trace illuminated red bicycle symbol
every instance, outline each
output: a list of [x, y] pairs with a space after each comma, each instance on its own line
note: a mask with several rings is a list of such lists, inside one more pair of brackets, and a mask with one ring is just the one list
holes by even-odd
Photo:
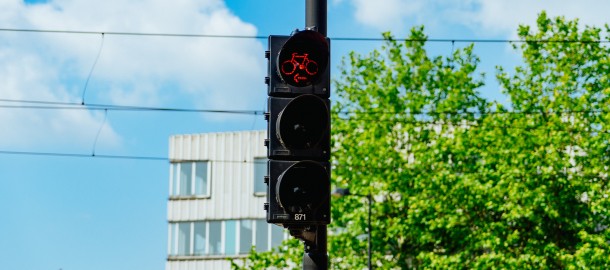
[[[293, 79], [297, 84], [300, 81], [306, 81], [310, 79], [307, 75], [312, 76], [318, 74], [318, 64], [314, 61], [309, 59], [307, 53], [300, 55], [296, 52], [292, 54], [292, 58], [283, 62], [281, 66], [281, 72], [286, 75], [294, 75]], [[306, 74], [302, 74], [303, 70]]]

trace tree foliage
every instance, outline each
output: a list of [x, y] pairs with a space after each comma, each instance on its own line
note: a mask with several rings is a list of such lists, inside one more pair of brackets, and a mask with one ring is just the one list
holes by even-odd
[[[426, 39], [422, 28], [413, 28], [407, 41], [397, 42], [388, 33], [383, 47], [365, 56], [354, 53], [344, 60], [342, 72], [334, 90], [333, 117], [333, 184], [338, 187], [348, 187], [353, 194], [373, 194], [372, 224], [373, 264], [376, 269], [422, 269], [502, 268], [519, 269], [610, 269], [610, 208], [608, 170], [610, 163], [610, 48], [598, 40], [607, 39], [610, 30], [591, 27], [580, 28], [577, 21], [568, 21], [561, 17], [549, 18], [543, 12], [537, 20], [537, 29], [521, 26], [518, 32], [524, 42], [515, 44], [514, 49], [522, 54], [524, 64], [509, 72], [499, 66], [496, 76], [509, 102], [505, 104], [483, 99], [479, 92], [483, 84], [483, 74], [477, 73], [478, 58], [473, 54], [473, 45], [456, 50], [449, 56], [429, 57], [423, 42], [410, 41]], [[333, 199], [329, 249], [332, 269], [363, 269], [367, 262], [367, 197], [348, 196]], [[246, 269], [254, 266], [299, 268], [302, 248], [296, 240], [290, 240], [291, 252], [253, 253], [246, 262]]]

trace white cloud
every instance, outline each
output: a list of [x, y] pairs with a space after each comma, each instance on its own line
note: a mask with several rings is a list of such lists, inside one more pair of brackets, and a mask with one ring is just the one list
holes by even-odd
[[609, 22], [607, 12], [610, 8], [610, 1], [594, 0], [572, 1], [568, 0], [542, 1], [530, 1], [524, 0], [504, 1], [494, 0], [490, 1], [476, 0], [476, 9], [464, 12], [468, 15], [461, 18], [473, 28], [481, 29], [490, 34], [501, 34], [515, 36], [518, 25], [522, 24], [529, 25], [535, 25], [538, 14], [545, 10], [550, 17], [563, 16], [570, 20], [578, 18], [582, 24], [593, 25], [600, 27]]
[[[261, 82], [263, 75], [264, 59], [260, 56], [263, 49], [259, 41], [245, 39], [231, 39], [146, 37], [118, 36], [109, 35], [104, 37], [104, 45], [101, 57], [94, 73], [94, 80], [110, 81], [115, 85], [124, 85], [126, 94], [110, 97], [116, 102], [127, 103], [115, 97], [134, 96], [141, 97], [147, 93], [154, 95], [159, 93], [134, 86], [148, 81], [161, 84], [170, 80], [188, 92], [204, 97], [210, 92], [242, 94], [246, 97], [252, 97], [245, 89], [254, 82]], [[213, 0], [203, 1], [161, 1], [157, 0], [124, 2], [116, 0], [89, 2], [64, 0], [55, 2], [61, 9], [49, 7], [42, 9], [37, 9], [28, 16], [36, 28], [105, 31], [113, 31], [159, 33], [176, 33], [222, 35], [256, 35], [256, 27], [243, 22], [227, 10], [222, 1]], [[65, 58], [75, 58], [82, 76], [88, 71], [97, 52], [101, 36], [54, 37], [54, 52]], [[239, 80], [232, 80], [230, 85], [223, 84], [223, 77], [228, 74], [239, 74]], [[236, 99], [234, 106], [243, 107], [248, 105], [247, 98], [242, 102]], [[218, 106], [223, 105], [204, 101], [200, 106]], [[131, 93], [141, 88], [144, 93]]]
[[[192, 103], [184, 106], [220, 109], [251, 109], [259, 106], [253, 102], [264, 90], [264, 67], [263, 48], [260, 42], [252, 39], [234, 39], [105, 35], [101, 54], [86, 92], [86, 99], [101, 103], [140, 105], [161, 105], [165, 99], [180, 100], [179, 96]], [[43, 4], [27, 5], [18, 0], [0, 0], [0, 24], [5, 28], [16, 28], [121, 32], [206, 34], [215, 35], [256, 35], [256, 27], [242, 21], [228, 10], [222, 0], [184, 0], [170, 1], [156, 0], [122, 1], [117, 0], [99, 1], [56, 0]], [[102, 42], [102, 35], [47, 34], [2, 32], [0, 38], [0, 99], [20, 99], [80, 102], [84, 84]], [[15, 142], [24, 145], [35, 143], [38, 137], [47, 136], [65, 143], [82, 142], [82, 146], [90, 146], [103, 119], [100, 113], [81, 111], [49, 111], [0, 109], [0, 123], [12, 126], [11, 130], [0, 132], [0, 146]], [[112, 127], [112, 116], [100, 136], [100, 144], [118, 145], [121, 140]]]
[[543, 0], [539, 1], [519, 0], [510, 1], [500, 0], [434, 0], [430, 1], [418, 0], [407, 1], [401, 0], [382, 0], [378, 1], [362, 0], [350, 0], [355, 8], [355, 17], [358, 22], [381, 31], [395, 30], [404, 30], [407, 22], [413, 22], [419, 24], [423, 24], [427, 27], [441, 27], [447, 29], [457, 25], [467, 26], [478, 35], [485, 36], [499, 35], [514, 37], [519, 24], [534, 25], [538, 14], [544, 10], [551, 16], [565, 16], [569, 19], [579, 18], [582, 24], [601, 26], [609, 22], [607, 12], [610, 8], [610, 2], [601, 0], [585, 0], [581, 1], [561, 0]]
[[401, 27], [401, 22], [403, 22], [405, 18], [414, 14], [422, 9], [425, 3], [424, 1], [420, 0], [414, 1], [392, 0], [379, 0], [375, 1], [365, 0], [352, 0], [352, 3], [355, 7], [355, 16], [358, 21], [364, 24], [378, 29], [382, 31], [393, 30], [397, 27]]
[[[58, 143], [75, 146], [92, 146], [96, 134], [103, 122], [103, 116], [99, 113], [91, 113], [81, 110], [58, 110], [15, 108], [0, 108], [0, 122], [3, 128], [0, 132], [0, 147], [11, 147], [16, 148], [32, 146], [36, 146], [40, 143], [52, 140]], [[58, 71], [51, 69], [43, 69], [47, 65], [35, 55], [28, 55], [9, 49], [0, 49], [0, 62], [7, 64], [0, 66], [0, 75], [2, 88], [1, 92], [1, 99], [16, 100], [39, 100], [65, 102], [70, 101], [68, 91], [61, 87], [61, 83], [57, 81]], [[100, 135], [100, 146], [114, 147], [120, 144], [120, 138], [111, 127], [105, 126]], [[31, 105], [27, 104], [3, 102], [2, 105], [10, 106]]]

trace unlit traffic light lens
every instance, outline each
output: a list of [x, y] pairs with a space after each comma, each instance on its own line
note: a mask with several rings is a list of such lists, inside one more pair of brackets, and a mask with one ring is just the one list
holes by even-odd
[[329, 193], [329, 178], [328, 173], [325, 168], [318, 163], [307, 161], [302, 161], [294, 164], [280, 175], [276, 188], [277, 199], [279, 204], [290, 213], [309, 213], [316, 210], [322, 203], [326, 201]]
[[325, 102], [319, 97], [312, 95], [302, 95], [290, 101], [290, 102], [279, 115], [276, 128], [277, 136], [282, 144], [289, 149], [309, 149], [315, 147], [321, 140], [324, 136], [329, 124], [329, 112]]

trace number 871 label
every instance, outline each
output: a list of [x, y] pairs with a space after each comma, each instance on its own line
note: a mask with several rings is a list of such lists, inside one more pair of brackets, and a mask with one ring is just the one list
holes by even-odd
[[295, 214], [294, 216], [294, 220], [299, 221], [304, 220], [302, 221], [306, 220], [306, 214]]

